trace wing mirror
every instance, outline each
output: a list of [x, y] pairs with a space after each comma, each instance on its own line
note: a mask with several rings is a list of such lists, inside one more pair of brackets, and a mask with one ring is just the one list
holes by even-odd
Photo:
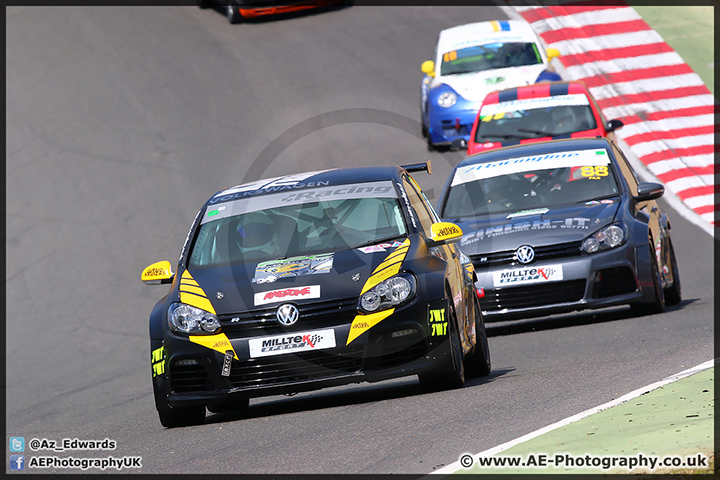
[[467, 147], [467, 141], [463, 138], [455, 138], [451, 143], [451, 147], [457, 150], [464, 149], [468, 148]]
[[434, 63], [431, 59], [422, 63], [421, 68], [422, 72], [427, 75], [434, 78], [435, 76], [434, 70], [435, 68]]
[[664, 186], [661, 184], [649, 182], [643, 182], [638, 184], [638, 194], [633, 197], [637, 201], [644, 201], [653, 200], [661, 197], [664, 193]]
[[617, 119], [612, 119], [607, 122], [606, 129], [607, 132], [611, 132], [616, 130], [624, 126], [624, 124], [621, 120]]
[[548, 61], [550, 61], [554, 58], [556, 58], [560, 57], [560, 53], [558, 49], [553, 48], [549, 48], [546, 50], [547, 58], [548, 56]]
[[150, 265], [143, 270], [141, 277], [142, 282], [148, 285], [167, 284], [172, 283], [174, 275], [171, 265], [169, 261], [160, 261]]
[[463, 235], [461, 228], [456, 224], [449, 222], [438, 222], [431, 225], [432, 233], [432, 237], [426, 241], [429, 247], [453, 243], [461, 239]]

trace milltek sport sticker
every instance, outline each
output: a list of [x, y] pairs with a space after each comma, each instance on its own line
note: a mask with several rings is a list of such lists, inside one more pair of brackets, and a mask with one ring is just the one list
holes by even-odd
[[328, 349], [336, 346], [334, 331], [333, 329], [327, 329], [316, 331], [290, 334], [252, 339], [248, 341], [250, 357], [254, 358], [313, 350]]
[[288, 288], [256, 293], [254, 296], [254, 302], [255, 306], [290, 300], [305, 299], [313, 299], [320, 298], [320, 285], [312, 285], [295, 288]]
[[543, 267], [521, 268], [511, 269], [499, 271], [493, 273], [493, 283], [495, 287], [545, 282], [563, 280], [562, 265], [552, 265]]
[[254, 278], [252, 280], [253, 283], [259, 284], [275, 282], [278, 278], [327, 273], [332, 269], [334, 254], [330, 253], [311, 256], [306, 256], [294, 257], [286, 259], [263, 262], [257, 265]]

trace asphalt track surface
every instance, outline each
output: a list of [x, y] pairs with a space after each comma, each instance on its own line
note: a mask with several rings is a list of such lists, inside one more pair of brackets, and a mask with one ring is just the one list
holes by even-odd
[[[429, 197], [436, 197], [459, 153], [428, 153], [419, 133], [419, 64], [430, 57], [438, 31], [451, 25], [506, 17], [495, 7], [363, 7], [355, 5], [232, 27], [219, 11], [182, 7], [7, 7], [6, 12], [6, 183], [6, 437], [116, 440], [115, 451], [26, 452], [27, 459], [37, 455], [83, 458], [142, 456], [142, 468], [126, 473], [427, 473], [457, 460], [461, 452], [480, 452], [713, 358], [713, 240], [707, 233], [670, 211], [684, 294], [683, 302], [660, 315], [633, 318], [625, 307], [489, 326], [493, 371], [486, 379], [470, 380], [463, 389], [424, 395], [415, 377], [255, 400], [245, 413], [209, 415], [204, 425], [170, 430], [160, 427], [152, 398], [147, 320], [151, 307], [167, 290], [141, 284], [140, 270], [156, 260], [176, 260], [190, 224], [201, 204], [220, 188], [262, 177], [341, 166], [415, 163], [433, 158], [433, 176], [416, 175]], [[65, 469], [46, 469], [36, 473], [76, 473]]]

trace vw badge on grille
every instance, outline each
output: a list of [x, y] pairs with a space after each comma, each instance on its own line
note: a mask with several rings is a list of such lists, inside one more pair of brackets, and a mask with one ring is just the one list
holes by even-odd
[[520, 263], [527, 264], [533, 261], [535, 253], [532, 247], [528, 245], [524, 245], [519, 247], [516, 251], [516, 258]]
[[298, 308], [291, 304], [282, 304], [278, 309], [276, 315], [278, 321], [283, 325], [288, 326], [294, 324], [298, 320], [299, 314]]

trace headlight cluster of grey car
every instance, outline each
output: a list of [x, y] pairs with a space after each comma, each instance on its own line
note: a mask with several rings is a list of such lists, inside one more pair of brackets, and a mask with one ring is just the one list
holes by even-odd
[[609, 249], [622, 245], [626, 239], [625, 231], [623, 226], [618, 224], [611, 225], [598, 231], [584, 240], [581, 245], [581, 250], [586, 253], [590, 254]]

